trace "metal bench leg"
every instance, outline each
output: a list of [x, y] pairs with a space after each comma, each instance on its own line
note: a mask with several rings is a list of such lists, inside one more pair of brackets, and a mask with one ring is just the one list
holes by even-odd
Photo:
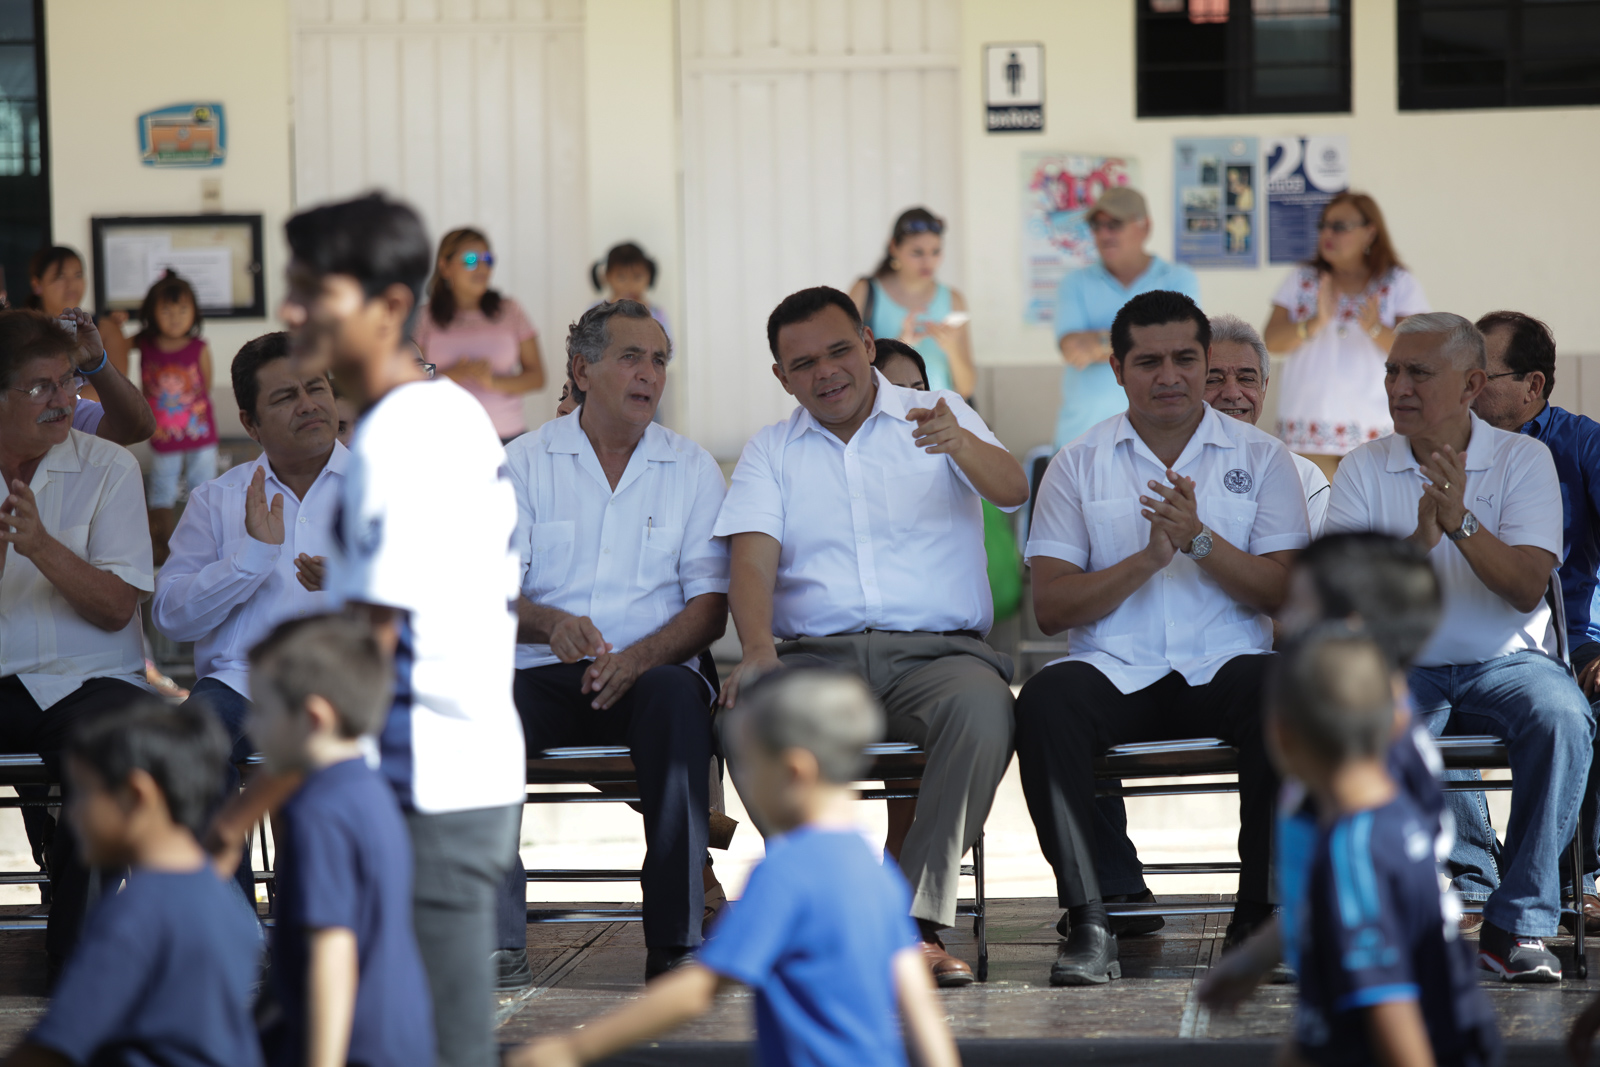
[[986, 982], [988, 977], [988, 949], [986, 927], [986, 914], [984, 836], [980, 832], [980, 836], [973, 848], [975, 885], [975, 901], [974, 932], [978, 945], [978, 957], [977, 978], [979, 982]]
[[1580, 980], [1586, 980], [1588, 972], [1585, 944], [1585, 923], [1583, 905], [1583, 884], [1584, 880], [1583, 857], [1584, 826], [1580, 811], [1570, 848], [1573, 879], [1574, 945], [1574, 965], [1577, 976]]

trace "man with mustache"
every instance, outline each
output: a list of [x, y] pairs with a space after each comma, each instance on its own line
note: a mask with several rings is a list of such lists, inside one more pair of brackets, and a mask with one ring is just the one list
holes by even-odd
[[1054, 985], [1099, 985], [1120, 976], [1118, 953], [1095, 860], [1093, 760], [1117, 744], [1217, 736], [1238, 748], [1241, 817], [1239, 894], [1225, 941], [1231, 948], [1271, 915], [1268, 859], [1277, 779], [1267, 755], [1261, 724], [1261, 690], [1273, 638], [1270, 616], [1287, 594], [1289, 563], [1309, 541], [1305, 499], [1290, 454], [1276, 438], [1204, 404], [1211, 325], [1193, 301], [1179, 292], [1156, 291], [1135, 296], [1118, 312], [1111, 331], [1114, 372], [1128, 399], [1128, 411], [1095, 426], [1056, 455], [1040, 484], [1025, 557], [1032, 568], [1036, 619], [1046, 635], [1070, 631], [1069, 654], [1030, 678], [1016, 701], [1016, 738], [1022, 784], [1044, 855], [1055, 870], [1065, 940], [1049, 978]]
[[848, 295], [820, 286], [789, 295], [767, 320], [774, 375], [800, 405], [788, 419], [758, 431], [743, 451], [712, 534], [731, 537], [730, 605], [744, 656], [723, 687], [722, 704], [732, 707], [747, 681], [780, 665], [828, 667], [859, 673], [886, 709], [889, 739], [917, 743], [929, 753], [915, 815], [898, 858], [913, 892], [912, 908], [933, 977], [941, 987], [967, 985], [975, 978], [969, 965], [945, 952], [937, 931], [954, 925], [960, 857], [976, 842], [1011, 754], [1011, 661], [984, 643], [994, 616], [983, 543], [981, 499], [1012, 511], [1027, 500], [1028, 484], [1020, 465], [954, 391], [919, 392], [893, 385], [872, 367], [875, 341]]
[[[138, 604], [153, 588], [152, 560], [139, 464], [124, 448], [71, 428], [83, 379], [74, 364], [79, 342], [42, 312], [16, 309], [0, 313], [0, 467], [6, 496], [0, 506], [0, 753], [40, 753], [59, 780], [59, 753], [65, 741], [82, 721], [147, 696]], [[53, 896], [46, 942], [53, 972], [62, 965], [76, 940], [90, 885], [69, 822], [61, 820], [54, 834], [48, 864]]]

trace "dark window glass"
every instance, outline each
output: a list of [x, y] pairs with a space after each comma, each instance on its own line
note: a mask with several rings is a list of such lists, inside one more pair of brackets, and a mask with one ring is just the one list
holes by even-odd
[[1414, 110], [1600, 104], [1600, 0], [1398, 0], [1399, 102], [1401, 110]]
[[1350, 110], [1350, 45], [1349, 0], [1137, 0], [1138, 113], [1141, 117], [1312, 112], [1346, 112]]
[[34, 251], [50, 243], [49, 178], [43, 100], [42, 0], [0, 0], [0, 265], [4, 270], [4, 288], [11, 304], [20, 306], [30, 292], [26, 265]]

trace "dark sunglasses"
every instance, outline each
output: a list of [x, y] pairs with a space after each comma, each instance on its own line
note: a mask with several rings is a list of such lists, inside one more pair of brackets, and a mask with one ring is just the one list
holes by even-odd
[[942, 235], [944, 228], [944, 224], [937, 220], [930, 221], [917, 219], [908, 222], [899, 228], [903, 234], [910, 234], [931, 233], [937, 235]]
[[468, 252], [461, 255], [461, 263], [466, 270], [474, 272], [480, 264], [492, 268], [495, 264], [495, 258], [493, 254], [488, 252], [482, 253]]

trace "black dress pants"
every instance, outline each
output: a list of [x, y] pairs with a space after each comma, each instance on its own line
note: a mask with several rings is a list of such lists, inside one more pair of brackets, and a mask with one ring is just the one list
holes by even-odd
[[[648, 669], [610, 709], [599, 711], [590, 706], [596, 694], [579, 692], [583, 676], [591, 664], [587, 661], [517, 670], [513, 689], [530, 757], [547, 748], [580, 745], [628, 744], [636, 769], [647, 847], [642, 873], [644, 938], [648, 947], [694, 947], [700, 943], [704, 900], [703, 871], [709, 836], [709, 769], [712, 752], [711, 691], [700, 673], [678, 664]], [[499, 909], [499, 948], [518, 949], [526, 946], [526, 875], [519, 860], [506, 878]]]
[[[38, 753], [44, 760], [53, 779], [62, 782], [63, 803], [68, 793], [61, 769], [61, 752], [75, 730], [82, 724], [102, 714], [125, 707], [141, 699], [157, 699], [150, 692], [122, 679], [93, 678], [47, 709], [41, 709], [17, 676], [0, 677], [0, 753]], [[82, 860], [75, 835], [67, 818], [58, 819], [48, 850], [51, 903], [45, 944], [50, 957], [64, 961], [75, 945], [91, 895], [91, 873]]]
[[1270, 657], [1266, 654], [1239, 655], [1223, 665], [1209, 683], [1192, 687], [1175, 671], [1136, 693], [1123, 694], [1095, 667], [1079, 661], [1046, 667], [1025, 684], [1016, 703], [1016, 745], [1021, 781], [1044, 856], [1055, 870], [1060, 907], [1091, 903], [1102, 897], [1095, 866], [1096, 851], [1093, 761], [1114, 745], [1215, 736], [1239, 749], [1241, 829], [1237, 843], [1241, 861], [1239, 900], [1269, 903], [1270, 845], [1278, 778], [1266, 752], [1262, 722], [1262, 687]]

